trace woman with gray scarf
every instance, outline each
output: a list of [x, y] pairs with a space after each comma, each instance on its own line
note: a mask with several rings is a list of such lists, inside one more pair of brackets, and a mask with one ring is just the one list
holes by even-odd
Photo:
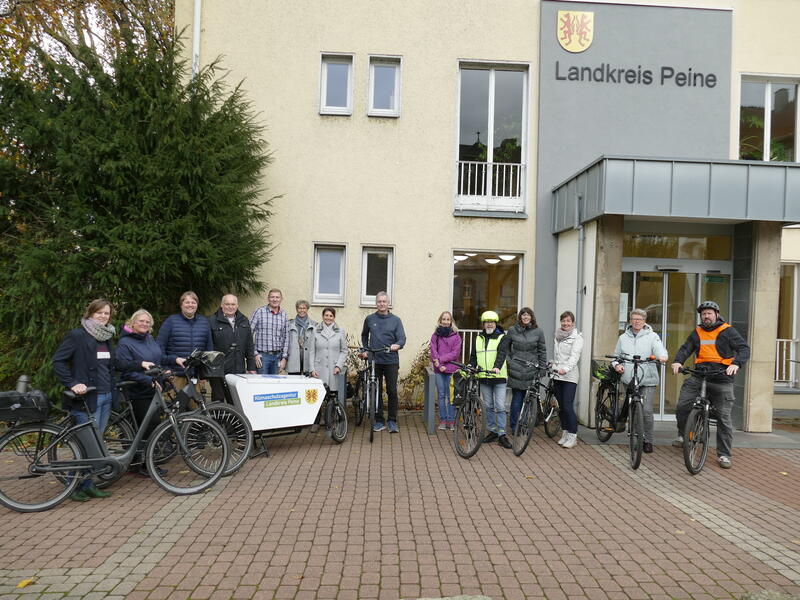
[[[112, 339], [116, 329], [109, 323], [114, 310], [111, 303], [104, 299], [94, 299], [87, 307], [81, 320], [81, 327], [69, 331], [53, 357], [53, 366], [56, 376], [65, 388], [72, 391], [77, 397], [66, 405], [76, 424], [89, 422], [88, 410], [94, 418], [99, 432], [104, 432], [110, 415], [114, 385], [115, 354]], [[74, 501], [84, 502], [92, 498], [107, 497], [110, 493], [99, 490], [93, 485], [92, 478], [88, 476], [71, 496]], [[88, 391], [88, 387], [94, 387], [94, 391]]]
[[313, 365], [309, 357], [310, 353], [309, 345], [313, 343], [314, 329], [317, 323], [308, 316], [309, 305], [308, 301], [300, 299], [296, 303], [297, 316], [288, 322], [288, 355], [286, 369], [287, 374], [307, 374], [313, 369]]

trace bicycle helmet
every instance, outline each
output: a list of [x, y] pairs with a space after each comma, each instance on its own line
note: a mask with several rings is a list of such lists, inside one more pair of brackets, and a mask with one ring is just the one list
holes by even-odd
[[720, 312], [720, 307], [716, 302], [710, 301], [703, 301], [697, 308], [698, 314], [704, 310], [709, 309], [713, 310], [718, 313]]
[[481, 322], [499, 322], [499, 315], [494, 311], [485, 311], [481, 316]]

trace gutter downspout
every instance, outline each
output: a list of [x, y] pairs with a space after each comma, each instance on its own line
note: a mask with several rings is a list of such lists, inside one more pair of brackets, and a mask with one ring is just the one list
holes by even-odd
[[584, 242], [585, 238], [584, 229], [580, 217], [580, 202], [582, 198], [581, 194], [576, 194], [575, 199], [575, 220], [573, 228], [578, 231], [578, 257], [577, 274], [576, 297], [575, 305], [576, 325], [581, 322], [580, 320], [582, 311], [584, 279]]
[[194, 0], [193, 30], [192, 43], [192, 76], [193, 78], [199, 73], [200, 52], [201, 18], [202, 0]]

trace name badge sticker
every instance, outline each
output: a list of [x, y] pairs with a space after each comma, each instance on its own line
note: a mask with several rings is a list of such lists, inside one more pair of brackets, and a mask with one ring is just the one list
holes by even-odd
[[108, 351], [98, 351], [97, 354], [97, 359], [100, 360], [110, 360], [111, 356], [110, 352]]

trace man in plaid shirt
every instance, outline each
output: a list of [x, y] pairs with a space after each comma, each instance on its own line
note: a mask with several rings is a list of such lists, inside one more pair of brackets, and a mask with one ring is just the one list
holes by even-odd
[[251, 319], [251, 326], [254, 336], [256, 353], [255, 358], [259, 374], [276, 374], [285, 369], [288, 352], [288, 317], [286, 312], [281, 308], [282, 292], [274, 288], [268, 291], [268, 304], [255, 310]]

